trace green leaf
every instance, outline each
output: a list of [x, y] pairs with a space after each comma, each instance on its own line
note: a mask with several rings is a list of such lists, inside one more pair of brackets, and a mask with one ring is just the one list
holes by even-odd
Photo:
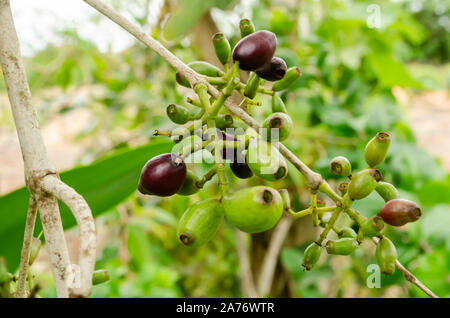
[[[73, 169], [60, 174], [61, 180], [73, 188], [85, 198], [92, 211], [94, 217], [110, 209], [125, 199], [135, 191], [142, 166], [152, 157], [165, 152], [169, 152], [173, 145], [172, 142], [153, 141], [152, 143], [138, 148], [122, 150], [86, 166]], [[0, 198], [0, 243], [0, 254], [6, 258], [9, 269], [13, 271], [19, 265], [29, 194], [27, 188], [23, 187]], [[64, 204], [59, 203], [64, 229], [74, 226], [76, 222], [70, 211]], [[35, 233], [39, 233], [42, 228], [39, 219], [36, 225]]]
[[178, 39], [181, 37], [198, 22], [203, 15], [213, 7], [218, 7], [222, 9], [228, 6], [233, 1], [229, 0], [212, 0], [208, 1], [200, 0], [180, 0], [176, 10], [173, 11], [163, 26], [163, 34], [165, 39], [169, 41]]

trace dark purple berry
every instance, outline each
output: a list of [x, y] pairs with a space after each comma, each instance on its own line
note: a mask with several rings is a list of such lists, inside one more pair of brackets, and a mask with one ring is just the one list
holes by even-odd
[[234, 61], [239, 61], [239, 68], [243, 70], [251, 71], [260, 69], [271, 60], [275, 52], [277, 44], [277, 40], [275, 34], [269, 31], [262, 30], [251, 34], [241, 39], [236, 45], [233, 50], [232, 56]]
[[242, 179], [246, 179], [252, 177], [253, 173], [250, 169], [246, 161], [246, 156], [245, 152], [241, 152], [239, 155], [234, 158], [233, 162], [230, 163], [230, 167], [235, 176]]
[[276, 57], [273, 57], [270, 62], [264, 65], [261, 69], [256, 71], [256, 73], [259, 77], [269, 81], [276, 81], [282, 79], [285, 75], [287, 70], [287, 66], [284, 60], [280, 58]]
[[182, 186], [186, 178], [186, 174], [187, 172], [185, 164], [179, 156], [171, 153], [165, 153], [152, 158], [146, 163], [142, 170], [138, 186], [138, 190], [142, 193], [145, 194], [161, 196], [170, 196], [178, 192]]

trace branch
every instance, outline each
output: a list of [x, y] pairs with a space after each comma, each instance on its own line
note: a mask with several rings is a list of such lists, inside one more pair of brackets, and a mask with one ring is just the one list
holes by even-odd
[[[396, 261], [396, 266], [400, 271], [402, 273], [406, 280], [415, 285], [431, 298], [440, 298], [435, 294], [428, 288], [418, 279], [410, 272], [397, 260]], [[378, 244], [379, 240], [375, 238], [371, 238], [375, 245], [377, 245]]]
[[[197, 73], [190, 68], [168, 50], [160, 43], [142, 30], [130, 21], [99, 0], [83, 0], [104, 15], [119, 25], [158, 54], [180, 73], [185, 76], [193, 87], [197, 84], [201, 83], [207, 86], [209, 94], [217, 99], [221, 93], [218, 90], [205, 80], [205, 77]], [[332, 199], [340, 204], [342, 198], [333, 191], [329, 185], [320, 174], [313, 171], [280, 142], [277, 142], [273, 145], [278, 148], [281, 154], [295, 166], [303, 175], [306, 179], [309, 187], [313, 190], [317, 190], [321, 186], [320, 190], [328, 195]], [[261, 127], [256, 121], [237, 105], [228, 100], [225, 103], [226, 108], [233, 114], [241, 119], [249, 126], [259, 132]], [[417, 284], [410, 280], [405, 275], [406, 279], [420, 288], [429, 295], [435, 295], [422, 284]], [[400, 268], [401, 264], [399, 262], [396, 266]]]
[[[42, 223], [53, 274], [56, 290], [58, 297], [69, 297], [68, 278], [73, 274], [56, 197], [48, 193], [41, 188], [41, 182], [46, 183], [48, 178], [56, 179], [57, 172], [50, 161], [41, 135], [35, 110], [32, 104], [31, 95], [24, 68], [20, 52], [19, 43], [11, 11], [9, 0], [0, 0], [0, 62], [10, 102], [24, 162], [25, 181], [30, 192], [30, 196], [36, 201]], [[32, 226], [30, 224], [31, 220], [27, 220], [24, 242], [29, 237]], [[90, 293], [91, 279], [89, 283], [82, 291]], [[26, 241], [23, 253], [26, 259], [27, 250]], [[83, 213], [90, 213], [89, 207]], [[88, 257], [92, 257], [92, 252], [88, 252]], [[86, 231], [80, 229], [80, 235]], [[22, 264], [27, 260], [21, 259]], [[18, 295], [23, 295], [21, 290]], [[95, 241], [93, 252], [95, 253]], [[88, 267], [83, 264], [83, 268]]]
[[270, 240], [269, 246], [264, 258], [261, 270], [259, 277], [258, 286], [258, 290], [260, 295], [265, 296], [270, 292], [278, 258], [281, 249], [284, 241], [286, 237], [293, 222], [293, 218], [284, 216], [279, 222], [273, 232], [272, 236]]
[[30, 196], [26, 222], [25, 229], [23, 245], [21, 254], [21, 258], [17, 288], [15, 295], [16, 298], [27, 298], [26, 286], [27, 272], [29, 264], [30, 251], [30, 247], [32, 240], [34, 229], [37, 212], [37, 205], [35, 200], [33, 196]]
[[89, 207], [84, 199], [73, 189], [64, 183], [53, 175], [49, 175], [42, 179], [41, 186], [44, 190], [53, 195], [67, 205], [72, 212], [78, 225], [78, 234], [80, 241], [79, 257], [80, 273], [80, 281], [75, 281], [75, 286], [80, 286], [70, 291], [72, 296], [81, 296], [86, 297], [90, 294], [92, 286], [92, 277], [95, 265], [96, 253], [96, 245], [95, 224]]
[[236, 236], [236, 246], [237, 254], [239, 261], [239, 274], [242, 286], [242, 290], [244, 297], [254, 298], [258, 298], [258, 293], [255, 286], [253, 275], [250, 265], [248, 252], [246, 248], [246, 242], [245, 244], [247, 234], [238, 230], [235, 230]]

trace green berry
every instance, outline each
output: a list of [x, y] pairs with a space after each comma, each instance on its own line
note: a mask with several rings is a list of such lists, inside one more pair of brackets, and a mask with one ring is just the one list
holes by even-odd
[[376, 254], [376, 259], [382, 273], [386, 275], [392, 275], [395, 271], [396, 262], [397, 258], [397, 254], [396, 249], [394, 245], [387, 237], [383, 237], [379, 242], [377, 246], [375, 256]]
[[287, 175], [288, 169], [286, 162], [277, 149], [262, 139], [258, 139], [252, 138], [249, 143], [247, 154], [247, 163], [254, 174], [268, 181], [274, 181], [282, 179]]
[[391, 200], [399, 198], [399, 193], [397, 189], [392, 184], [385, 182], [379, 181], [375, 189], [378, 194], [387, 202]]
[[174, 145], [172, 149], [172, 153], [179, 155], [183, 152], [190, 152], [186, 150], [192, 149], [195, 150], [192, 152], [194, 152], [201, 149], [202, 147], [202, 138], [196, 135], [192, 135], [188, 137], [183, 139], [178, 143]]
[[351, 173], [351, 164], [348, 159], [342, 156], [338, 156], [333, 159], [330, 164], [330, 171], [335, 174], [337, 175], [346, 176], [346, 177], [350, 175]]
[[189, 110], [182, 106], [174, 104], [171, 104], [167, 106], [166, 111], [167, 115], [171, 121], [177, 124], [181, 125], [187, 123], [190, 119], [190, 114]]
[[339, 255], [349, 255], [353, 253], [359, 245], [355, 238], [354, 238], [347, 237], [336, 240], [329, 240], [326, 245], [326, 249], [328, 254]]
[[341, 195], [345, 195], [345, 192], [346, 194], [348, 189], [349, 183], [347, 182], [341, 182], [338, 186], [338, 190], [340, 191]]
[[369, 167], [375, 167], [380, 164], [384, 161], [387, 155], [389, 149], [390, 141], [390, 135], [384, 132], [379, 132], [366, 146], [364, 153], [365, 159]]
[[189, 196], [199, 191], [199, 188], [197, 187], [197, 183], [199, 180], [194, 173], [193, 173], [189, 170], [187, 170], [186, 178], [181, 188], [177, 193], [177, 194], [185, 196]]
[[322, 247], [318, 244], [316, 242], [312, 242], [306, 249], [304, 253], [302, 264], [305, 270], [309, 271], [310, 270], [311, 270], [318, 261], [320, 258]]
[[220, 115], [216, 116], [215, 120], [216, 124], [216, 128], [223, 130], [227, 128], [229, 128], [233, 126], [234, 121], [233, 117], [229, 114], [224, 114], [226, 115]]
[[93, 272], [92, 283], [94, 285], [98, 285], [102, 283], [106, 282], [110, 280], [110, 276], [108, 271], [105, 269], [99, 269], [101, 270], [96, 270]]
[[376, 215], [366, 220], [361, 224], [361, 228], [362, 232], [365, 237], [373, 237], [377, 236], [381, 234], [384, 228], [384, 222], [382, 218], [380, 216]]
[[357, 234], [353, 229], [349, 227], [346, 227], [342, 229], [341, 230], [338, 234], [339, 238], [352, 238], [356, 239], [357, 238]]
[[215, 52], [219, 60], [222, 64], [226, 64], [229, 60], [231, 55], [231, 49], [229, 41], [227, 39], [223, 33], [216, 33], [212, 38], [212, 40]]
[[275, 226], [278, 222], [282, 215], [283, 209], [283, 201], [281, 195], [273, 188], [265, 186], [258, 186], [240, 190], [230, 195], [225, 196], [222, 201], [226, 219], [233, 225], [242, 231], [249, 233], [257, 233], [265, 231]]
[[255, 72], [251, 72], [251, 73], [244, 89], [244, 95], [249, 98], [252, 99], [256, 96], [257, 90], [259, 87], [260, 82], [260, 78]]
[[[266, 139], [271, 142], [273, 137], [273, 141], [282, 141], [286, 139], [289, 135], [292, 129], [293, 124], [290, 116], [284, 113], [278, 112], [280, 113], [273, 113], [266, 118], [261, 127], [266, 129]], [[278, 132], [278, 138], [276, 138], [276, 135], [274, 136], [273, 132]]]
[[245, 18], [240, 20], [239, 28], [240, 28], [241, 37], [243, 38], [250, 34], [255, 32], [255, 28], [251, 20]]
[[272, 89], [274, 91], [281, 91], [288, 88], [291, 85], [299, 78], [300, 78], [302, 74], [299, 68], [297, 67], [293, 67], [288, 69], [285, 75], [281, 80], [277, 81], [273, 84]]
[[179, 222], [177, 229], [177, 234], [181, 242], [185, 245], [191, 247], [198, 247], [203, 245], [210, 241], [217, 231], [222, 221], [224, 215], [222, 205], [218, 199], [212, 198], [197, 202], [188, 208], [184, 213]]
[[275, 93], [272, 97], [272, 112], [274, 113], [278, 112], [282, 112], [287, 114], [287, 110], [285, 105], [281, 98], [277, 95]]
[[377, 180], [379, 180], [381, 175], [377, 169], [365, 169], [353, 175], [350, 183], [348, 189], [348, 194], [352, 200], [359, 200], [368, 196], [376, 188], [377, 184]]

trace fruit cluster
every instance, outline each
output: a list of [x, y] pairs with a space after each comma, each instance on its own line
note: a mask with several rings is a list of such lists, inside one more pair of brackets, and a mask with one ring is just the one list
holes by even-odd
[[[298, 67], [288, 68], [282, 58], [276, 57], [277, 39], [274, 33], [264, 30], [256, 32], [250, 20], [243, 18], [240, 22], [241, 40], [232, 48], [223, 33], [217, 33], [211, 38], [218, 60], [223, 64], [223, 70], [209, 63], [201, 61], [193, 61], [187, 65], [222, 93], [216, 98], [209, 95], [207, 86], [203, 84], [191, 85], [187, 78], [177, 71], [176, 80], [178, 84], [193, 89], [198, 98], [187, 98], [186, 106], [171, 104], [166, 109], [168, 118], [178, 126], [171, 131], [156, 130], [155, 135], [169, 136], [175, 143], [171, 153], [162, 154], [149, 160], [142, 169], [138, 189], [143, 194], [160, 196], [191, 195], [197, 192], [216, 175], [222, 196], [197, 202], [185, 211], [178, 224], [177, 234], [181, 242], [187, 246], [198, 247], [208, 242], [215, 234], [224, 218], [235, 227], [247, 233], [256, 233], [268, 230], [276, 225], [284, 212], [296, 219], [308, 215], [312, 215], [313, 225], [325, 228], [318, 239], [306, 248], [302, 265], [306, 270], [310, 270], [318, 260], [324, 246], [328, 254], [349, 255], [357, 249], [364, 237], [369, 238], [378, 237], [379, 242], [375, 256], [384, 274], [391, 274], [395, 271], [396, 251], [394, 245], [383, 233], [386, 223], [393, 226], [400, 226], [418, 219], [421, 214], [419, 207], [411, 201], [400, 199], [398, 192], [393, 185], [382, 181], [382, 173], [376, 168], [386, 157], [390, 143], [390, 135], [381, 131], [367, 145], [364, 153], [368, 168], [352, 174], [351, 163], [343, 156], [335, 157], [330, 164], [330, 171], [350, 180], [339, 185], [340, 196], [325, 181], [310, 191], [311, 203], [309, 208], [296, 212], [291, 209], [288, 190], [283, 189], [277, 190], [268, 186], [257, 186], [230, 192], [225, 169], [228, 163], [233, 175], [244, 180], [254, 176], [270, 181], [282, 180], [288, 173], [287, 163], [277, 148], [277, 142], [288, 138], [293, 125], [284, 103], [277, 93], [286, 89], [302, 75]], [[260, 104], [254, 99], [258, 93], [270, 96], [272, 100], [272, 112], [262, 123], [260, 131], [256, 132], [237, 117], [226, 112], [223, 106], [234, 91], [239, 92], [250, 114], [251, 107]], [[367, 219], [351, 207], [353, 202], [365, 198], [375, 190], [386, 202], [377, 215]], [[200, 178], [187, 168], [186, 163], [206, 163], [213, 164], [211, 169]], [[351, 228], [338, 229], [335, 224], [341, 213], [346, 213], [357, 224], [357, 232]], [[336, 205], [326, 207], [316, 196], [319, 191], [330, 197]], [[249, 71], [247, 83], [241, 83], [241, 71]], [[330, 231], [334, 231], [339, 238], [335, 240], [326, 240]], [[266, 89], [268, 82], [273, 82], [270, 89]]]

